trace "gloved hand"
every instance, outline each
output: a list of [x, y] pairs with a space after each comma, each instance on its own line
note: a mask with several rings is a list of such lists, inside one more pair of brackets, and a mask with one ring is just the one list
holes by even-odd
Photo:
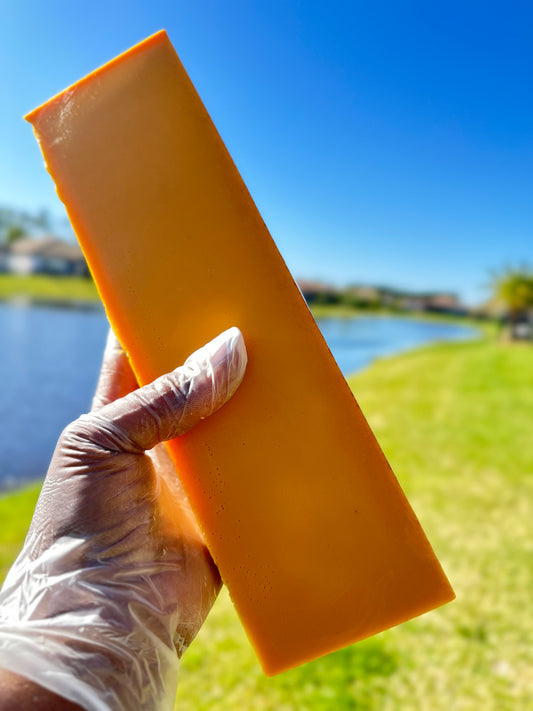
[[162, 442], [178, 436], [221, 407], [233, 395], [243, 376], [247, 359], [241, 332], [232, 328], [192, 355], [182, 367], [131, 393], [136, 383], [123, 351], [112, 336], [108, 341], [93, 410], [68, 426], [59, 439], [22, 552], [11, 569], [0, 594], [0, 666], [25, 677], [89, 710], [124, 710], [173, 709], [179, 656], [197, 633], [220, 589], [220, 580]]

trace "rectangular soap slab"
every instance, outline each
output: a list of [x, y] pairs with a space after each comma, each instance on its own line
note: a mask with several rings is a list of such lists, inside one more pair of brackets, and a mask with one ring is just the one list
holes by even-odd
[[159, 32], [67, 89], [29, 115], [46, 161], [91, 269], [114, 329], [129, 355], [140, 383], [146, 383], [177, 366], [193, 351], [230, 326], [240, 327], [250, 356], [246, 376], [235, 396], [222, 410], [168, 446], [212, 554], [265, 673], [274, 674], [330, 652], [434, 608], [455, 596], [418, 522], [321, 335], [210, 118], [165, 33]]

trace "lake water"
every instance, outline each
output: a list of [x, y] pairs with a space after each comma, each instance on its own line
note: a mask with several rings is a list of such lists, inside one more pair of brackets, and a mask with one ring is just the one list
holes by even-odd
[[355, 319], [329, 318], [319, 319], [319, 327], [343, 374], [348, 375], [364, 368], [379, 357], [396, 354], [431, 342], [470, 339], [478, 336], [478, 332], [473, 328], [458, 324], [423, 321], [407, 318], [379, 316], [375, 317], [363, 317]]
[[[24, 481], [37, 479], [44, 476], [58, 436], [66, 424], [88, 410], [97, 379], [108, 327], [105, 315], [101, 309], [79, 310], [28, 306], [0, 303], [0, 489], [12, 487]], [[330, 348], [345, 375], [365, 367], [376, 358], [437, 340], [468, 338], [475, 336], [475, 330], [459, 326], [396, 318], [369, 317], [357, 319], [328, 318], [320, 320], [319, 325]]]

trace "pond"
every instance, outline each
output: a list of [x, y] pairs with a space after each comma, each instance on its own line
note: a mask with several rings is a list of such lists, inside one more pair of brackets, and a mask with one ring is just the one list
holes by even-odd
[[[64, 426], [89, 408], [96, 383], [107, 332], [107, 319], [100, 307], [86, 310], [28, 306], [0, 302], [0, 375], [2, 386], [0, 397], [0, 489], [13, 487], [24, 481], [39, 479], [44, 476], [58, 436]], [[431, 341], [474, 337], [476, 332], [466, 327], [407, 319], [366, 317], [358, 319], [327, 318], [319, 320], [319, 325], [342, 371], [346, 375], [364, 367], [377, 357], [391, 354]]]
[[478, 337], [478, 330], [464, 325], [399, 317], [375, 316], [374, 317], [346, 318], [325, 318], [317, 320], [321, 331], [342, 372], [347, 375], [362, 369], [379, 357], [396, 354], [431, 342], [469, 339]]

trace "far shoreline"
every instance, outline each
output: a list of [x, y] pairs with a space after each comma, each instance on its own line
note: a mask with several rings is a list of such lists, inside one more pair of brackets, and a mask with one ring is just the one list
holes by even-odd
[[[90, 311], [105, 310], [95, 285], [90, 277], [80, 277], [37, 275], [17, 275], [0, 273], [0, 304], [23, 308], [28, 307], [43, 307]], [[496, 323], [495, 319], [477, 318], [470, 314], [461, 315], [452, 313], [427, 311], [412, 311], [387, 308], [358, 308], [340, 304], [325, 304], [306, 302], [310, 311], [315, 319], [333, 318], [392, 317], [429, 321], [455, 323], [485, 328]]]
[[0, 304], [12, 306], [16, 308], [32, 308], [36, 307], [62, 309], [85, 311], [104, 311], [103, 303], [99, 300], [72, 299], [66, 298], [49, 298], [37, 297], [26, 295], [14, 295], [12, 296], [0, 296]]

